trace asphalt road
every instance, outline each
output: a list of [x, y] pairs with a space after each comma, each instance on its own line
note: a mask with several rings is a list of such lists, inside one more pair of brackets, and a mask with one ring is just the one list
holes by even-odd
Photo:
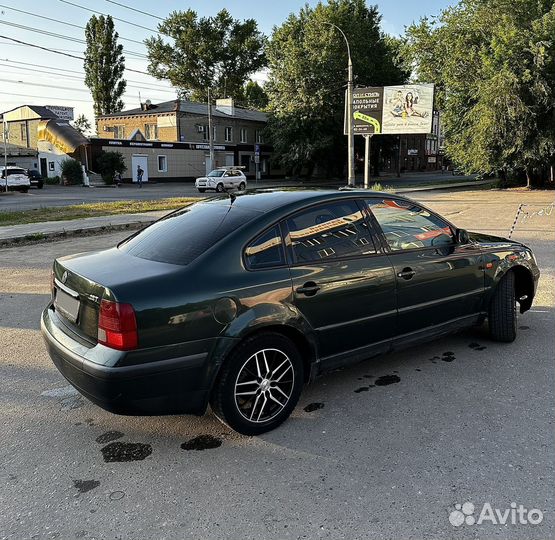
[[[553, 202], [553, 193], [485, 192], [425, 193], [421, 199], [465, 228], [507, 235], [519, 203], [528, 201], [529, 220], [519, 221], [514, 237], [534, 247], [543, 274], [534, 308], [520, 318], [518, 340], [512, 344], [491, 343], [482, 327], [327, 375], [306, 388], [291, 419], [280, 428], [261, 437], [249, 438], [232, 433], [209, 413], [204, 417], [119, 417], [103, 411], [76, 394], [54, 368], [45, 351], [38, 328], [39, 314], [49, 298], [49, 268], [55, 256], [114, 245], [122, 233], [0, 250], [0, 408], [2, 423], [0, 456], [0, 538], [121, 539], [245, 538], [268, 539], [302, 538], [359, 539], [545, 539], [554, 537], [554, 435], [555, 212], [531, 215]], [[541, 524], [480, 524], [453, 526], [448, 519], [456, 504], [474, 503], [476, 519], [485, 502], [503, 513], [512, 502], [543, 511]], [[143, 461], [107, 462], [114, 442], [138, 443], [137, 452], [150, 453]], [[211, 435], [219, 446], [202, 450], [183, 450], [181, 445], [200, 435]], [[383, 375], [398, 375], [400, 382], [383, 386], [369, 386]]]
[[[141, 188], [135, 185], [125, 184], [120, 188], [112, 187], [99, 187], [85, 188], [81, 186], [53, 186], [45, 185], [41, 191], [33, 187], [27, 194], [15, 192], [4, 196], [0, 190], [0, 212], [5, 211], [28, 210], [39, 208], [57, 206], [64, 206], [94, 202], [105, 202], [123, 200], [148, 200], [172, 197], [202, 197], [206, 196], [198, 192], [192, 183], [175, 183], [145, 184]], [[422, 184], [449, 182], [463, 182], [471, 180], [473, 177], [436, 173], [422, 173], [413, 175], [405, 174], [402, 178], [388, 177], [375, 179], [385, 185], [398, 188], [408, 185], [415, 186]], [[265, 180], [258, 183], [249, 180], [249, 188], [279, 185], [303, 185], [291, 180]], [[326, 182], [321, 185], [334, 188], [344, 184], [336, 182]], [[314, 181], [303, 184], [309, 186], [318, 185]]]

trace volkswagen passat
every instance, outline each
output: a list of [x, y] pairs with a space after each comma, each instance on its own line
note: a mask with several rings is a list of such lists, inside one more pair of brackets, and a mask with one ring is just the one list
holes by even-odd
[[295, 407], [304, 384], [323, 372], [488, 320], [491, 338], [509, 343], [516, 337], [517, 303], [523, 313], [531, 307], [540, 273], [531, 250], [518, 242], [462, 230], [416, 202], [397, 196], [369, 191], [268, 191], [203, 201], [173, 213], [108, 250], [63, 257], [53, 263], [52, 300], [42, 314], [41, 328], [51, 357], [60, 371], [81, 393], [100, 406], [115, 413], [145, 415], [193, 413], [203, 415], [209, 403], [217, 416], [238, 432], [251, 435], [263, 433], [281, 424]]

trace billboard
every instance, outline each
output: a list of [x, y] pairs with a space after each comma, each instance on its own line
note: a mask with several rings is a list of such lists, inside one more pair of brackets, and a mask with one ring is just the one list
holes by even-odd
[[74, 120], [74, 109], [73, 107], [53, 105], [45, 105], [45, 107], [53, 113], [60, 119], [68, 121]]
[[432, 129], [434, 94], [434, 85], [408, 84], [410, 85], [360, 88], [354, 89], [353, 94], [353, 130], [355, 134], [424, 134], [431, 133]]

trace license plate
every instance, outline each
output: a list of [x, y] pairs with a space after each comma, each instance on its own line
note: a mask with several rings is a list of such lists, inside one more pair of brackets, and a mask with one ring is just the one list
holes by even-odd
[[57, 289], [54, 304], [56, 310], [65, 317], [72, 322], [76, 323], [78, 316], [80, 303], [78, 298], [75, 298], [67, 293], [60, 289]]

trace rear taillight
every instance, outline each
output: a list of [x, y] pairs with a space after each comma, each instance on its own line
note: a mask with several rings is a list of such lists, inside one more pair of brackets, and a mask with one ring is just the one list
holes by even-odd
[[100, 306], [98, 322], [98, 342], [109, 347], [120, 350], [127, 350], [136, 349], [138, 344], [136, 317], [133, 307], [129, 304], [119, 303], [107, 300], [102, 300]]

